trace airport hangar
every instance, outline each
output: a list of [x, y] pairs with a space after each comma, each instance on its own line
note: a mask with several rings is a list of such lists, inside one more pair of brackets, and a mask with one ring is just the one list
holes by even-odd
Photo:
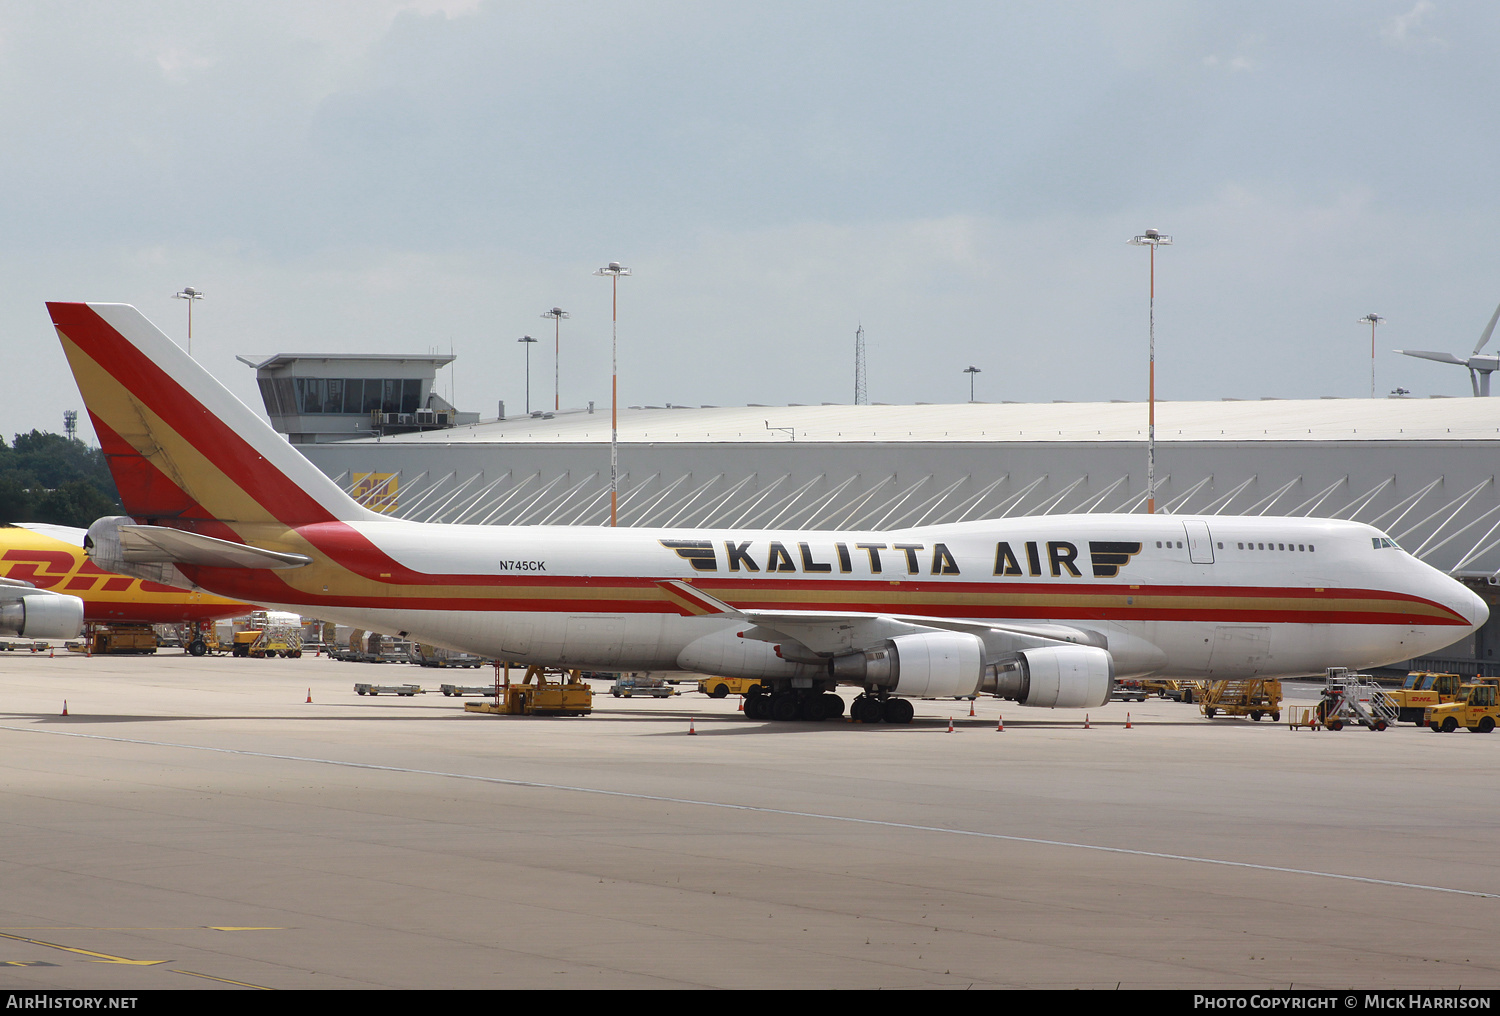
[[[883, 530], [1023, 515], [1145, 511], [1147, 407], [1142, 403], [761, 406], [637, 406], [621, 409], [619, 422], [620, 526]], [[1157, 511], [1197, 515], [1233, 514], [1326, 517], [1364, 521], [1388, 533], [1415, 556], [1469, 583], [1494, 607], [1500, 603], [1500, 398], [1235, 400], [1157, 403]], [[452, 358], [284, 354], [267, 359], [240, 357], [257, 369], [270, 421], [326, 473], [376, 510], [418, 521], [502, 525], [600, 525], [608, 523], [610, 415], [606, 408], [548, 411], [488, 420], [457, 412], [430, 392], [436, 369]], [[359, 388], [357, 381], [317, 381], [331, 374], [378, 376], [402, 371], [422, 379], [419, 402], [442, 410], [417, 416], [410, 405], [339, 404], [331, 387]], [[1500, 675], [1500, 619], [1493, 615], [1485, 628], [1438, 655], [1410, 661], [1410, 668]]]

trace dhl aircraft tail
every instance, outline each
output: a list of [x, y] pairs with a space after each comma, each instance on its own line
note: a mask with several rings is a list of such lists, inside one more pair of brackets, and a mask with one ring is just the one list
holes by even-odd
[[248, 531], [381, 518], [355, 502], [131, 305], [119, 304], [51, 303], [47, 305], [127, 512], [134, 520], [242, 543]]

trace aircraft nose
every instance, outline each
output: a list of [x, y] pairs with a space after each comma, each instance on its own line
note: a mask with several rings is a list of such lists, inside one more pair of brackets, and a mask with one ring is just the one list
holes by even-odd
[[1467, 600], [1458, 608], [1476, 629], [1484, 625], [1489, 618], [1490, 610], [1486, 602], [1471, 589], [1466, 584], [1463, 588]]

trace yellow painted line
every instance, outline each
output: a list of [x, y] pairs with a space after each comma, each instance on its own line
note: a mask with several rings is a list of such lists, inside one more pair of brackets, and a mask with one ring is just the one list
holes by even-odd
[[208, 930], [213, 930], [230, 932], [245, 931], [278, 930], [286, 930], [285, 928], [277, 927], [268, 927], [246, 926], [242, 927], [232, 926], [208, 926]]
[[0, 938], [4, 938], [56, 949], [86, 956], [97, 957], [93, 962], [98, 962], [131, 965], [156, 965], [170, 961], [164, 960], [148, 961], [113, 956], [106, 954], [25, 937], [0, 933]]
[[250, 988], [257, 990], [276, 990], [269, 987], [243, 982], [202, 973], [178, 969], [171, 969], [170, 972], [212, 980], [223, 983]]

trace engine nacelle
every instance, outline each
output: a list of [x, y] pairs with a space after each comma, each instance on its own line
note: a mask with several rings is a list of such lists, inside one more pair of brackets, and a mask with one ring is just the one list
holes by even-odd
[[1114, 663], [1109, 651], [1089, 646], [1059, 646], [1020, 651], [1012, 658], [987, 667], [981, 690], [1030, 706], [1062, 708], [1098, 708], [1110, 701], [1114, 683]]
[[907, 697], [964, 697], [975, 693], [984, 674], [982, 641], [976, 636], [960, 632], [933, 632], [898, 636], [888, 640], [884, 648], [836, 657], [831, 662], [831, 674], [838, 681], [876, 687]]
[[45, 591], [23, 593], [0, 604], [0, 632], [24, 638], [55, 639], [70, 639], [79, 635], [83, 625], [84, 603], [79, 597]]

